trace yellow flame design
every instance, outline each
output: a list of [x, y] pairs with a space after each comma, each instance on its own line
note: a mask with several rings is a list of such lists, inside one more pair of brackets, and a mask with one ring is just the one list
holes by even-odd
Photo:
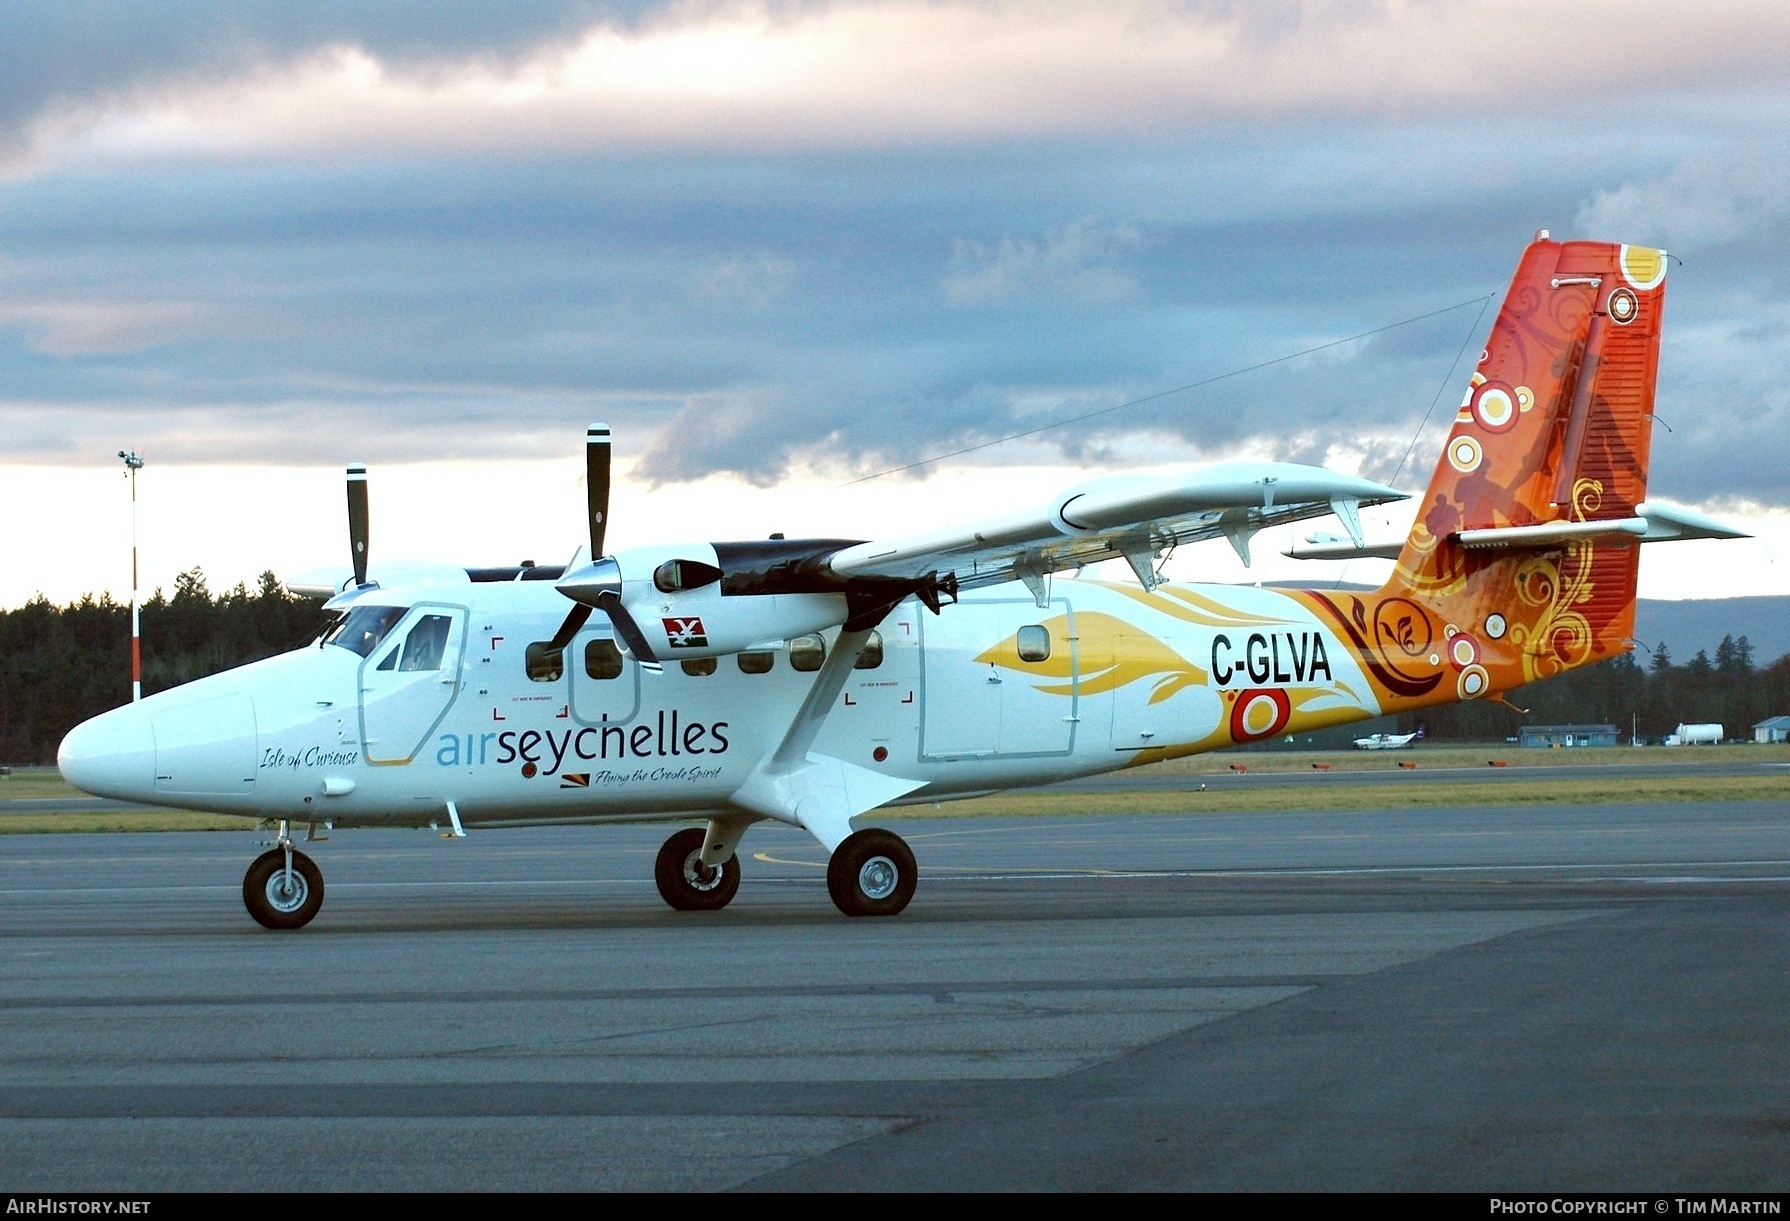
[[1288, 624], [1296, 621], [1290, 619], [1264, 616], [1238, 610], [1192, 590], [1176, 586], [1160, 586], [1156, 591], [1148, 592], [1137, 587], [1118, 583], [1101, 581], [1093, 583], [1122, 594], [1166, 615], [1203, 626], [1219, 628], [1238, 628]]
[[991, 664], [1032, 677], [1041, 677], [1056, 681], [1033, 684], [1042, 693], [1069, 696], [1077, 691], [1071, 664], [1079, 656], [1081, 694], [1091, 696], [1109, 692], [1146, 678], [1157, 679], [1148, 701], [1153, 704], [1167, 699], [1183, 688], [1207, 683], [1206, 671], [1190, 662], [1165, 643], [1144, 633], [1136, 626], [1114, 616], [1092, 611], [1075, 614], [1073, 637], [1068, 616], [1055, 616], [1043, 624], [1051, 636], [1050, 656], [1043, 662], [1025, 662], [1018, 657], [1017, 634], [1011, 635], [975, 658], [978, 664]]

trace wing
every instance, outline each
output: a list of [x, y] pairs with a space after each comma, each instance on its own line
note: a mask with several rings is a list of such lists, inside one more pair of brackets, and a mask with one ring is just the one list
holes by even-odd
[[1039, 597], [1045, 574], [1118, 558], [1126, 559], [1147, 588], [1157, 584], [1156, 559], [1181, 544], [1227, 536], [1247, 566], [1249, 537], [1267, 526], [1337, 513], [1354, 539], [1361, 540], [1358, 508], [1405, 499], [1407, 495], [1371, 481], [1310, 466], [1285, 463], [1236, 462], [1178, 469], [1159, 474], [1109, 476], [1077, 485], [1040, 508], [981, 523], [967, 524], [921, 535], [855, 544], [832, 555], [827, 566], [839, 577], [922, 581], [936, 576], [939, 584], [967, 588], [1023, 579]]

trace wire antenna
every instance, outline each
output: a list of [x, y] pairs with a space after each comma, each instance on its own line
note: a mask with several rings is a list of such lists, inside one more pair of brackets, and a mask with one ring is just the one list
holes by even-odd
[[1174, 395], [1187, 392], [1353, 342], [1434, 317], [1441, 316], [1477, 303], [1481, 305], [1481, 313], [1493, 294], [1487, 294], [1341, 338], [1146, 396], [950, 451], [847, 481], [835, 486], [842, 489], [936, 463], [1013, 441], [1093, 419]]

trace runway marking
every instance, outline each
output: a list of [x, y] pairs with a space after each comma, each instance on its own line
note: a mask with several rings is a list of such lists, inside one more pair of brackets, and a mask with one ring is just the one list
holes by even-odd
[[[1092, 870], [1045, 873], [999, 873], [963, 874], [939, 870], [946, 875], [930, 879], [934, 881], [1064, 880], [1080, 878], [1116, 879], [1343, 876], [1440, 873], [1485, 873], [1705, 867], [1709, 868], [1790, 867], [1790, 860], [1771, 861], [1550, 864], [1368, 866], [1182, 870]], [[1727, 876], [1715, 880], [1742, 882], [1789, 880], [1775, 876]], [[1598, 880], [1654, 882], [1676, 880], [1647, 874], [1634, 877], [1622, 876]]]

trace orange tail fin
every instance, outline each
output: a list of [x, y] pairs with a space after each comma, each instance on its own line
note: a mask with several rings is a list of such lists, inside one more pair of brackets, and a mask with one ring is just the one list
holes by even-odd
[[1543, 240], [1527, 247], [1478, 364], [1391, 580], [1378, 594], [1355, 599], [1342, 616], [1373, 670], [1386, 711], [1487, 695], [1627, 651], [1631, 647], [1639, 549], [1637, 536], [1586, 523], [1633, 521], [1645, 496], [1666, 267], [1663, 251], [1608, 243]]

